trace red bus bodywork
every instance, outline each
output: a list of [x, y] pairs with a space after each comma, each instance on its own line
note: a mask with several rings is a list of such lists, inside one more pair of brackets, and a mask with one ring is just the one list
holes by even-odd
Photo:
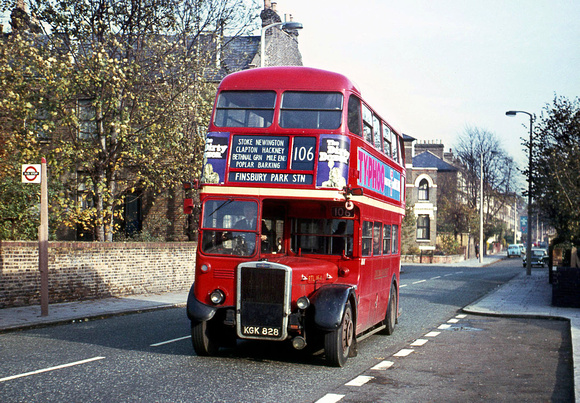
[[248, 70], [229, 75], [220, 83], [206, 141], [203, 176], [200, 190], [201, 214], [195, 278], [188, 300], [188, 316], [191, 320], [193, 344], [198, 355], [210, 355], [237, 338], [279, 340], [290, 339], [296, 348], [303, 348], [308, 343], [322, 342], [330, 365], [342, 366], [348, 356], [355, 354], [357, 337], [378, 330], [391, 334], [397, 319], [400, 260], [400, 228], [405, 209], [405, 174], [401, 136], [365, 103], [354, 84], [341, 74], [303, 67], [273, 67]]

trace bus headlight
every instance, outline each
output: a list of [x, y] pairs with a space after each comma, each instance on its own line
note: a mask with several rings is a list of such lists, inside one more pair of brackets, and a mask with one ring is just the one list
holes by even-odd
[[303, 310], [307, 309], [310, 305], [310, 301], [309, 300], [306, 296], [301, 296], [297, 301], [297, 307], [302, 310]]
[[205, 264], [202, 264], [200, 268], [201, 272], [206, 273], [210, 270], [209, 265]]
[[216, 289], [210, 294], [210, 300], [213, 304], [218, 305], [224, 302], [225, 300], [225, 295], [222, 290]]

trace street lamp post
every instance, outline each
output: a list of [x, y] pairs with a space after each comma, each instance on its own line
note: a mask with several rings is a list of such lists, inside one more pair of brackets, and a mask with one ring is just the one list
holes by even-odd
[[483, 263], [483, 250], [484, 252], [483, 245], [483, 204], [484, 200], [483, 195], [483, 152], [481, 152], [480, 157], [480, 226], [479, 249], [479, 263]]
[[298, 22], [294, 22], [290, 21], [291, 22], [279, 22], [270, 24], [261, 28], [261, 48], [260, 63], [260, 67], [264, 67], [265, 65], [266, 54], [265, 53], [266, 48], [265, 43], [265, 39], [266, 31], [271, 28], [277, 26], [281, 26], [282, 29], [303, 29], [303, 24]]
[[530, 118], [529, 150], [528, 173], [528, 195], [527, 218], [527, 234], [526, 257], [526, 274], [531, 276], [531, 250], [532, 246], [531, 225], [531, 213], [532, 195], [531, 191], [532, 175], [532, 146], [533, 124], [533, 116], [531, 113], [524, 111], [507, 111], [506, 114], [508, 116], [514, 116], [519, 113], [527, 114]]

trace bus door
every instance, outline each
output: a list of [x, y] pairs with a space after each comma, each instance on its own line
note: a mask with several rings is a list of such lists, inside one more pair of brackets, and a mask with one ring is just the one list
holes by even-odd
[[286, 219], [286, 206], [283, 204], [271, 201], [263, 201], [262, 214], [260, 237], [260, 250], [261, 254], [284, 254], [286, 251], [286, 244], [284, 235]]

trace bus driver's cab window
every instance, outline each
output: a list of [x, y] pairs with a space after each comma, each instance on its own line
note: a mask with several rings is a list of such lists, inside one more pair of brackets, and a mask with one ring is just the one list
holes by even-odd
[[202, 252], [210, 254], [219, 254], [243, 256], [249, 256], [254, 254], [256, 245], [257, 215], [257, 203], [250, 201], [242, 201], [231, 199], [213, 199], [205, 201], [203, 209], [202, 229], [203, 233], [202, 240]]

